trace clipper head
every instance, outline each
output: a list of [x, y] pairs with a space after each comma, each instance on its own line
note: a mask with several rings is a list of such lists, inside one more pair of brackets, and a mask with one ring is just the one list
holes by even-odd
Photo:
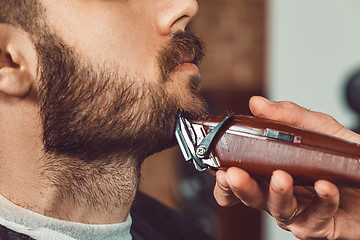
[[192, 162], [197, 170], [199, 171], [203, 171], [207, 169], [207, 168], [202, 162], [196, 155], [197, 139], [197, 134], [193, 128], [193, 124], [184, 117], [182, 116], [181, 112], [179, 112], [177, 118], [176, 124], [175, 135], [176, 138], [182, 153], [184, 157], [187, 162]]
[[194, 124], [182, 116], [181, 112], [179, 112], [177, 117], [175, 135], [183, 155], [186, 161], [192, 162], [197, 170], [203, 171], [209, 168], [220, 168], [220, 164], [213, 151], [216, 139], [226, 125], [234, 119], [234, 116], [228, 116], [207, 134], [204, 128], [201, 124]]

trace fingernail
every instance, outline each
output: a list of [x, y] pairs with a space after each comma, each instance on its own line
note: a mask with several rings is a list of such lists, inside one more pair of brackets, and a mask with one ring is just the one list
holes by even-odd
[[329, 196], [325, 194], [320, 192], [317, 192], [318, 196], [322, 198], [323, 199], [327, 199], [328, 197]]
[[280, 186], [277, 182], [277, 180], [273, 179], [271, 181], [271, 186], [274, 190], [279, 192], [283, 191], [283, 188], [281, 187]]
[[324, 193], [320, 190], [319, 190], [317, 186], [315, 184], [314, 188], [318, 196], [322, 198], [323, 199], [327, 199], [328, 197], [328, 195]]

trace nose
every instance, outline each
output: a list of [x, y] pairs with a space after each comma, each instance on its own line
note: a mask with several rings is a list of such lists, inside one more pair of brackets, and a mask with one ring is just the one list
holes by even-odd
[[160, 35], [168, 35], [176, 31], [181, 30], [183, 31], [187, 25], [196, 14], [198, 11], [198, 4], [196, 0], [165, 0], [160, 2], [155, 13], [154, 20], [154, 24], [156, 29]]

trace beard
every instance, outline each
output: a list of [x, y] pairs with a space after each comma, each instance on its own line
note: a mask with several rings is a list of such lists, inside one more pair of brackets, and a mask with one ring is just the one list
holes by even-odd
[[[178, 96], [182, 93], [169, 92], [166, 87], [168, 82], [177, 80], [170, 78], [171, 70], [179, 64], [183, 58], [191, 54], [195, 55], [193, 63], [198, 64], [204, 55], [204, 44], [192, 34], [187, 32], [178, 32], [158, 53], [159, 70], [162, 76], [155, 82], [143, 77], [120, 74], [120, 67], [117, 63], [103, 64], [102, 66], [90, 64], [81, 65], [79, 57], [56, 35], [46, 31], [44, 35], [36, 45], [39, 56], [39, 74], [40, 78], [39, 93], [40, 114], [43, 122], [43, 136], [44, 148], [46, 152], [55, 156], [63, 156], [80, 159], [86, 162], [91, 162], [97, 159], [113, 159], [113, 156], [129, 155], [138, 159], [140, 164], [145, 157], [172, 146], [175, 144], [174, 131], [177, 111], [180, 110], [187, 113], [190, 118], [198, 118], [206, 116], [206, 105], [199, 95], [199, 79], [195, 77], [188, 81], [187, 92], [189, 96]], [[187, 103], [186, 98], [191, 99]]]

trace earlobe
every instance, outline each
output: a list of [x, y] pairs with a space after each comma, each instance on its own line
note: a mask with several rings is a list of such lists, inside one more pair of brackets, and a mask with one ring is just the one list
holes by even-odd
[[34, 66], [34, 59], [35, 55], [30, 38], [24, 32], [9, 25], [4, 24], [0, 24], [0, 93], [9, 96], [22, 98], [26, 96], [30, 91], [34, 83], [35, 70], [36, 66]]

